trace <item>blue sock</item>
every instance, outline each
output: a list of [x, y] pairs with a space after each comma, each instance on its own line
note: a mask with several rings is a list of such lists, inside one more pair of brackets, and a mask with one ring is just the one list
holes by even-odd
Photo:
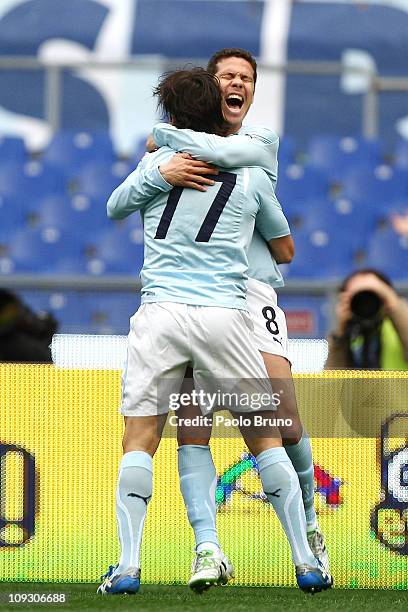
[[183, 445], [178, 448], [178, 468], [180, 480], [180, 486], [190, 524], [194, 531], [197, 551], [203, 543], [211, 543], [219, 548], [219, 544], [216, 529], [216, 513], [215, 492], [217, 480], [215, 468], [209, 446], [191, 445]]
[[289, 457], [298, 476], [302, 494], [308, 531], [317, 527], [317, 519], [314, 504], [314, 469], [311, 446], [309, 436], [304, 433], [301, 439], [297, 444], [291, 445], [285, 445], [285, 449]]
[[152, 494], [152, 459], [150, 455], [142, 451], [131, 451], [123, 455], [119, 471], [118, 484], [116, 498], [116, 507], [119, 537], [121, 548], [121, 555], [118, 567], [114, 574], [122, 573], [130, 567], [140, 568], [140, 551], [143, 528], [148, 504]]
[[265, 494], [272, 505], [280, 521], [289, 541], [295, 566], [306, 564], [313, 567], [317, 567], [317, 562], [308, 544], [306, 532], [306, 524], [301, 492], [298, 478], [291, 462], [284, 448], [280, 447], [268, 449], [260, 453], [256, 458], [263, 487]]

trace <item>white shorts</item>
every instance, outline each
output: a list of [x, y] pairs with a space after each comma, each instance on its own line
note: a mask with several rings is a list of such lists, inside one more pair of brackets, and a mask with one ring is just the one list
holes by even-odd
[[[223, 395], [238, 390], [242, 393], [273, 393], [270, 384], [262, 357], [254, 341], [252, 322], [248, 312], [236, 309], [195, 306], [170, 302], [144, 303], [130, 320], [127, 358], [122, 379], [122, 400], [121, 413], [125, 416], [143, 416], [165, 414], [169, 411], [169, 394], [179, 394], [187, 365], [193, 366], [195, 390], [213, 394], [220, 390]], [[246, 412], [256, 409], [249, 405], [227, 406], [222, 402], [212, 408], [224, 407], [239, 412]], [[204, 407], [200, 401], [202, 414], [210, 412], [208, 404]], [[263, 403], [261, 408], [268, 410], [267, 406]]]
[[275, 291], [270, 285], [251, 278], [247, 280], [247, 295], [246, 300], [248, 309], [251, 316], [254, 327], [254, 338], [256, 346], [260, 351], [284, 357], [290, 362], [288, 355], [288, 343], [286, 319], [284, 313], [277, 304], [277, 296]]

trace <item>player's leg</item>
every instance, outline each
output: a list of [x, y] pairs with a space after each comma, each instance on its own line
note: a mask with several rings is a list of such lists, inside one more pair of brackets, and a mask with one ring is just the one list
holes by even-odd
[[283, 390], [280, 394], [279, 417], [289, 420], [292, 424], [280, 428], [284, 448], [291, 460], [299, 479], [305, 511], [309, 543], [315, 555], [329, 573], [329, 560], [323, 537], [318, 526], [314, 502], [314, 468], [310, 440], [303, 428], [298, 409], [288, 353], [287, 327], [284, 312], [278, 307], [276, 292], [269, 285], [250, 279], [248, 283], [247, 304], [253, 321], [255, 341], [262, 354], [268, 374], [273, 386]]
[[[202, 414], [198, 406], [191, 403], [189, 406], [181, 406], [177, 412], [180, 423], [177, 428], [178, 448], [178, 467], [180, 482], [180, 487], [190, 524], [194, 532], [196, 557], [193, 562], [191, 578], [188, 585], [196, 592], [202, 592], [214, 584], [226, 583], [233, 574], [233, 568], [230, 562], [221, 549], [218, 538], [216, 527], [216, 510], [215, 493], [217, 477], [209, 445], [212, 428], [211, 424], [187, 425], [188, 420], [196, 423]], [[186, 376], [183, 382], [182, 393], [190, 393], [194, 390], [193, 370], [187, 367]]]
[[291, 369], [289, 361], [284, 356], [262, 352], [265, 365], [273, 385], [278, 385], [284, 391], [280, 394], [279, 417], [289, 422], [289, 425], [280, 426], [283, 444], [291, 460], [299, 479], [301, 488], [308, 530], [316, 529], [317, 523], [314, 502], [314, 467], [312, 457], [312, 452], [309, 438], [303, 429], [298, 411]]
[[[279, 429], [273, 425], [277, 413], [273, 411], [245, 415], [245, 424], [240, 426], [240, 430], [251, 453], [255, 456], [264, 492], [268, 500], [272, 505], [281, 523], [289, 542], [299, 587], [308, 592], [316, 592], [329, 588], [332, 584], [332, 579], [314, 555], [310, 547], [306, 532], [306, 522], [301, 491], [298, 478], [291, 461], [285, 449], [281, 446]], [[237, 417], [238, 413], [233, 414]]]
[[269, 375], [279, 382], [280, 387], [285, 390], [281, 395], [281, 402], [279, 414], [282, 418], [288, 419], [293, 423], [288, 427], [280, 427], [284, 447], [299, 478], [305, 512], [307, 533], [309, 544], [314, 554], [320, 561], [327, 572], [329, 572], [329, 559], [323, 535], [318, 524], [315, 507], [314, 482], [314, 468], [311, 445], [309, 437], [303, 429], [298, 411], [292, 375], [289, 361], [280, 355], [274, 355], [262, 352], [262, 355]]
[[167, 415], [156, 416], [125, 417], [125, 429], [123, 441], [123, 449], [124, 453], [120, 464], [116, 495], [116, 510], [121, 553], [119, 561], [115, 567], [111, 566], [103, 582], [97, 591], [101, 594], [108, 594], [137, 593], [140, 586], [140, 553], [143, 529], [148, 505], [152, 495], [153, 470], [152, 458], [158, 446]]
[[[237, 392], [246, 394], [271, 391], [262, 359], [251, 339], [251, 321], [245, 312], [219, 308], [197, 308], [194, 313], [196, 324], [190, 327], [198, 333], [192, 333], [192, 342], [194, 349], [194, 377], [196, 390], [211, 394]], [[212, 585], [226, 582], [234, 569], [222, 552], [218, 553], [214, 547], [216, 535], [215, 522], [216, 511], [215, 498], [216, 473], [208, 446], [190, 444], [197, 440], [204, 441], [202, 432], [197, 433], [184, 429], [179, 429], [179, 441], [189, 441], [188, 445], [182, 446], [178, 451], [184, 455], [183, 467], [190, 475], [190, 485], [186, 487], [184, 495], [186, 501], [190, 498], [193, 507], [200, 504], [200, 500], [206, 500], [207, 514], [210, 508], [214, 531], [206, 531], [207, 542], [202, 542], [197, 532], [198, 553], [193, 566], [193, 574], [189, 584], [195, 591], [203, 590]], [[201, 484], [196, 485], [200, 472], [203, 476]], [[190, 416], [198, 412], [189, 407]], [[278, 444], [280, 444], [280, 435], [277, 431]], [[196, 496], [192, 495], [195, 489], [199, 492]], [[196, 468], [192, 469], [193, 457]], [[192, 512], [190, 520], [195, 519]]]
[[115, 567], [111, 566], [98, 590], [100, 594], [135, 593], [139, 590], [140, 580], [140, 550], [144, 523], [148, 504], [151, 498], [153, 477], [152, 458], [158, 447], [167, 416], [170, 392], [179, 391], [185, 370], [187, 358], [183, 351], [183, 338], [176, 338], [185, 327], [177, 319], [183, 316], [181, 312], [170, 312], [164, 307], [157, 304], [149, 304], [142, 307], [131, 320], [131, 327], [128, 339], [128, 355], [122, 381], [122, 402], [121, 411], [125, 418], [125, 428], [123, 440], [123, 457], [120, 465], [116, 497], [116, 510], [121, 553], [119, 562]]
[[[240, 414], [251, 423], [249, 427], [241, 426], [241, 432], [250, 450], [259, 459], [259, 470], [264, 489], [280, 520], [290, 543], [299, 586], [306, 590], [320, 590], [331, 586], [331, 577], [318, 567], [319, 563], [311, 551], [306, 534], [306, 523], [301, 491], [298, 478], [292, 464], [282, 444], [279, 428], [273, 426], [273, 418], [277, 416], [278, 411], [273, 409], [275, 402], [272, 391], [282, 396], [283, 388], [271, 386], [262, 357], [254, 342], [253, 325], [246, 312], [220, 313], [213, 313], [216, 323], [212, 324], [205, 317], [212, 315], [207, 308], [205, 313], [197, 312], [197, 323], [200, 319], [203, 339], [212, 348], [210, 356], [201, 350], [198, 338], [195, 344], [197, 351], [193, 353], [194, 359], [194, 374], [197, 388], [219, 388], [222, 393], [228, 393], [232, 389], [257, 400], [267, 393], [266, 382], [269, 390], [271, 410], [259, 409], [259, 403], [250, 406], [238, 405], [233, 413]], [[191, 329], [195, 330], [197, 326], [191, 325]], [[219, 344], [214, 344], [217, 337]], [[253, 408], [258, 408], [255, 415]]]

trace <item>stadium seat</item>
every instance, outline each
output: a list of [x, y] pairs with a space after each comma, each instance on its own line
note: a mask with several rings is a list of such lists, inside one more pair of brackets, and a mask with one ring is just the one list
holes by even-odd
[[332, 233], [322, 230], [308, 231], [302, 230], [293, 234], [295, 245], [296, 256], [293, 261], [285, 270], [285, 275], [291, 278], [341, 278], [347, 275], [351, 270], [353, 263], [352, 255], [353, 251], [353, 245], [347, 236], [339, 235], [334, 227]]
[[26, 291], [22, 292], [21, 296], [26, 303], [36, 312], [42, 311], [51, 312], [57, 320], [59, 325], [58, 331], [61, 333], [68, 333], [72, 332], [79, 333], [86, 333], [89, 318], [85, 310], [88, 304], [86, 300], [86, 296], [80, 292], [52, 290], [53, 291]]
[[8, 195], [0, 195], [0, 216], [2, 229], [13, 230], [23, 226], [25, 221], [25, 216], [23, 207], [23, 203], [20, 198], [15, 197]]
[[369, 243], [366, 263], [368, 267], [376, 268], [394, 279], [406, 279], [408, 258], [408, 237], [399, 236], [392, 228], [386, 228], [381, 230], [376, 231]]
[[369, 168], [374, 168], [382, 163], [382, 158], [380, 141], [375, 139], [369, 140], [363, 138], [349, 137], [340, 138], [335, 136], [324, 135], [320, 135], [311, 139], [307, 151], [307, 165], [316, 168], [323, 170], [332, 180], [340, 180], [347, 169], [359, 165], [363, 165]]
[[100, 202], [106, 203], [107, 200], [116, 187], [127, 177], [134, 168], [129, 162], [118, 161], [114, 162], [96, 161], [89, 162], [81, 169], [80, 169], [73, 179], [72, 190], [75, 193], [82, 193]]
[[108, 334], [127, 334], [129, 330], [129, 319], [136, 311], [140, 304], [140, 295], [135, 291], [133, 292], [105, 293], [98, 292], [98, 295], [87, 294], [84, 300], [84, 310], [86, 314], [86, 324], [91, 333]]
[[299, 213], [301, 216], [301, 222], [298, 228], [306, 232], [320, 231], [327, 232], [329, 236], [334, 233], [347, 239], [353, 250], [360, 248], [365, 244], [372, 230], [374, 229], [377, 218], [373, 211], [367, 207], [346, 199], [340, 199], [336, 200], [325, 200], [308, 202], [304, 202], [303, 211]]
[[6, 163], [0, 163], [0, 194], [14, 196], [26, 199], [34, 198], [51, 194], [59, 193], [61, 194], [65, 192], [66, 184], [64, 177], [59, 170], [55, 166], [37, 161], [31, 161], [24, 164], [17, 164], [10, 161]]
[[286, 135], [279, 138], [278, 160], [280, 169], [296, 162], [295, 158], [296, 150], [295, 142], [294, 138]]
[[394, 164], [396, 168], [401, 169], [408, 170], [408, 140], [400, 140], [397, 144], [395, 148]]
[[143, 264], [143, 238], [137, 230], [132, 229], [128, 231], [126, 228], [116, 227], [112, 230], [107, 230], [95, 235], [93, 239], [88, 240], [86, 250], [89, 254], [87, 266], [89, 273], [94, 275], [109, 274], [121, 274], [138, 275]]
[[294, 164], [288, 166], [285, 170], [279, 174], [277, 186], [277, 196], [285, 208], [285, 203], [294, 200], [301, 200], [307, 195], [308, 198], [316, 198], [323, 199], [329, 196], [329, 183], [327, 177], [321, 172], [315, 169], [305, 168], [300, 165]]
[[396, 170], [389, 166], [382, 165], [374, 169], [363, 166], [349, 169], [344, 175], [342, 182], [342, 196], [357, 201], [371, 201], [383, 204], [394, 200], [408, 198], [408, 173]]
[[22, 165], [28, 160], [28, 156], [24, 140], [18, 137], [12, 137], [0, 136], [0, 163], [12, 161], [14, 163]]
[[56, 227], [62, 229], [68, 233], [74, 233], [84, 238], [95, 231], [100, 231], [104, 228], [108, 229], [113, 227], [112, 221], [107, 218], [105, 205], [92, 200], [89, 196], [82, 194], [77, 194], [73, 196], [62, 195], [49, 196], [32, 201], [26, 206], [26, 215], [31, 225], [41, 227]]
[[108, 131], [87, 131], [61, 130], [54, 135], [48, 147], [44, 150], [42, 159], [59, 167], [68, 175], [74, 174], [88, 162], [96, 161], [108, 163], [113, 163], [116, 158], [111, 139]]
[[63, 258], [71, 258], [80, 257], [81, 253], [81, 243], [75, 235], [66, 233], [58, 228], [51, 227], [49, 228], [39, 228], [23, 230], [19, 230], [9, 235], [3, 242], [3, 259], [10, 261], [10, 268], [8, 273], [15, 273], [26, 272], [46, 274], [54, 272], [58, 261]]

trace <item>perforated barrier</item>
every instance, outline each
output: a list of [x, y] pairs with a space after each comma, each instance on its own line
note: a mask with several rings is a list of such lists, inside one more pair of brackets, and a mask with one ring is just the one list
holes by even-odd
[[[0, 430], [1, 492], [0, 517], [0, 577], [7, 581], [96, 581], [109, 564], [116, 562], [118, 557], [115, 512], [115, 485], [121, 453], [122, 420], [117, 410], [120, 400], [120, 370], [68, 369], [36, 365], [1, 365], [0, 370], [1, 426]], [[336, 584], [340, 587], [395, 588], [406, 589], [408, 585], [408, 509], [407, 374], [331, 372], [322, 374], [296, 376], [296, 383], [300, 407], [312, 439], [315, 464], [315, 482], [320, 525], [326, 537]], [[287, 542], [272, 508], [264, 501], [256, 468], [241, 439], [237, 437], [213, 438], [212, 449], [219, 479], [217, 488], [218, 524], [222, 544], [236, 566], [236, 585], [294, 585], [294, 571]], [[185, 582], [188, 578], [194, 544], [179, 491], [174, 437], [166, 437], [162, 442], [154, 462], [155, 477], [153, 498], [149, 506], [143, 543], [142, 566], [144, 582], [159, 583]]]

